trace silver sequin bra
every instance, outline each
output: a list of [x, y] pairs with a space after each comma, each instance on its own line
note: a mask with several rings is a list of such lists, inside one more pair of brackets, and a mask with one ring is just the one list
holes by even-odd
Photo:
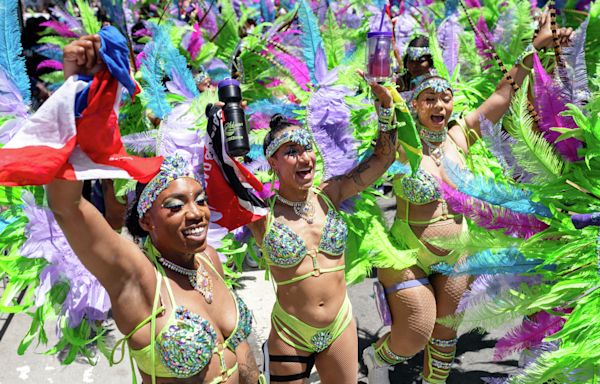
[[399, 179], [394, 180], [393, 186], [395, 194], [405, 199], [411, 203], [417, 205], [424, 205], [440, 199], [441, 195], [439, 183], [436, 178], [421, 169], [419, 169], [414, 176], [410, 175], [407, 175]]
[[[268, 255], [268, 259], [271, 264], [283, 268], [296, 266], [305, 258], [308, 252], [304, 240], [300, 237], [284, 223], [274, 221], [264, 238], [263, 245]], [[329, 208], [321, 236], [318, 251], [334, 256], [341, 256], [344, 252], [348, 230], [345, 222], [325, 196], [321, 193], [318, 193], [326, 202]]]

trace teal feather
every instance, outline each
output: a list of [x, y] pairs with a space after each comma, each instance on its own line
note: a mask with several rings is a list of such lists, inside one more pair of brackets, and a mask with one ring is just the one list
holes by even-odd
[[157, 117], [162, 119], [170, 112], [171, 108], [166, 101], [166, 89], [162, 82], [163, 74], [159, 61], [159, 53], [160, 47], [153, 41], [146, 45], [144, 51], [145, 55], [141, 63], [141, 70], [144, 86], [141, 95], [147, 106], [153, 113]]
[[154, 24], [152, 25], [153, 41], [160, 47], [159, 52], [161, 60], [164, 64], [164, 69], [167, 75], [177, 84], [178, 88], [182, 89], [186, 95], [191, 98], [199, 96], [199, 92], [197, 88], [192, 74], [187, 65], [187, 61], [184, 56], [180, 54], [178, 50], [173, 45], [165, 28]]
[[435, 272], [450, 276], [463, 275], [495, 274], [518, 273], [524, 273], [529, 271], [540, 263], [536, 260], [527, 259], [517, 248], [510, 247], [503, 249], [494, 251], [488, 250], [476, 253], [453, 265], [442, 263], [435, 264], [432, 268]]
[[248, 105], [248, 113], [251, 114], [259, 112], [268, 115], [273, 115], [278, 113], [283, 115], [288, 118], [292, 118], [296, 117], [295, 111], [303, 108], [297, 105], [283, 102], [277, 99], [263, 99], [252, 103]]
[[550, 210], [544, 205], [531, 201], [531, 192], [514, 186], [507, 183], [498, 183], [493, 179], [473, 174], [467, 169], [462, 169], [456, 164], [448, 160], [444, 160], [444, 169], [452, 182], [460, 192], [495, 205], [503, 207], [519, 213], [528, 214], [534, 214], [546, 217], [552, 217]]
[[25, 104], [29, 104], [31, 96], [30, 89], [30, 85], [25, 65], [25, 60], [21, 55], [22, 51], [20, 31], [18, 21], [17, 6], [20, 2], [5, 0], [1, 0], [0, 5], [0, 65], [14, 84], [20, 90], [22, 98]]
[[319, 25], [317, 20], [309, 4], [307, 4], [306, 0], [301, 0], [298, 10], [298, 20], [300, 27], [303, 32], [300, 38], [302, 48], [302, 52], [307, 64], [313, 84], [317, 84], [315, 76], [315, 60], [317, 49], [323, 46], [322, 38], [320, 34]]

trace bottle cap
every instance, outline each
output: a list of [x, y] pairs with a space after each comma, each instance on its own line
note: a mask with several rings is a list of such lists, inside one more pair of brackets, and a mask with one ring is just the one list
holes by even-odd
[[226, 78], [218, 83], [218, 88], [220, 88], [233, 85], [234, 86], [240, 86], [240, 84], [237, 80], [230, 78]]

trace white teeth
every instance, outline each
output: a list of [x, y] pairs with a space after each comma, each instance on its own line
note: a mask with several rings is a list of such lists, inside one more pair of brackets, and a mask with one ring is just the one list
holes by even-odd
[[205, 229], [202, 227], [198, 227], [194, 228], [183, 231], [183, 234], [187, 236], [192, 235], [199, 235], [203, 233]]

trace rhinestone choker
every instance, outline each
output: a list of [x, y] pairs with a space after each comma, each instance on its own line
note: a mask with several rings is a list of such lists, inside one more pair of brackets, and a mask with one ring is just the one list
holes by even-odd
[[429, 130], [422, 126], [420, 126], [419, 134], [421, 138], [429, 142], [434, 142], [441, 143], [445, 141], [448, 133], [448, 128], [444, 126], [444, 129], [440, 131], [433, 131]]
[[174, 271], [182, 275], [187, 276], [193, 288], [203, 296], [208, 304], [212, 303], [213, 295], [213, 287], [211, 279], [203, 265], [202, 261], [200, 261], [200, 267], [196, 270], [185, 268], [162, 257], [158, 257], [158, 261], [165, 267]]
[[289, 206], [293, 208], [295, 213], [302, 218], [309, 224], [313, 223], [315, 213], [315, 209], [314, 205], [310, 200], [310, 196], [311, 194], [309, 190], [305, 201], [297, 202], [291, 201], [286, 199], [279, 194], [276, 194], [277, 199], [284, 204]]

